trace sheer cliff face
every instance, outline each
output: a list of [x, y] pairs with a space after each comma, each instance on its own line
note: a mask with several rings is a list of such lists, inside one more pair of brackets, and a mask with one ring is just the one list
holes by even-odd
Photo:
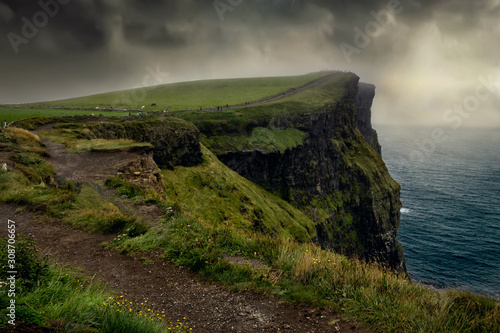
[[357, 126], [359, 130], [369, 145], [373, 148], [381, 155], [381, 147], [378, 141], [378, 137], [376, 131], [372, 128], [371, 119], [371, 108], [375, 94], [375, 87], [373, 84], [363, 83], [359, 83], [358, 88], [358, 92], [355, 104], [357, 112], [356, 116], [357, 120]]
[[347, 82], [347, 88], [342, 98], [334, 105], [328, 105], [313, 113], [291, 116], [283, 116], [272, 120], [272, 127], [280, 129], [295, 128], [307, 133], [302, 145], [282, 151], [269, 152], [259, 149], [240, 151], [226, 151], [218, 154], [219, 159], [229, 167], [250, 180], [278, 194], [305, 212], [315, 223], [317, 231], [316, 241], [326, 248], [330, 248], [348, 255], [355, 255], [366, 260], [384, 263], [397, 270], [405, 270], [404, 259], [401, 247], [395, 238], [400, 219], [399, 211], [401, 204], [399, 199], [400, 187], [390, 176], [380, 154], [371, 147], [379, 147], [370, 122], [371, 113], [370, 109], [374, 94], [374, 85], [362, 85], [358, 92], [358, 77]]

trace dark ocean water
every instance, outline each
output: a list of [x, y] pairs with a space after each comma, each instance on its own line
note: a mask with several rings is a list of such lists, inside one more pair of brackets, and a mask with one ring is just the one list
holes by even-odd
[[447, 140], [434, 140], [440, 136], [438, 132], [432, 137], [433, 128], [399, 128], [378, 126], [377, 128], [382, 149], [383, 158], [393, 178], [402, 185], [401, 199], [403, 204], [401, 222], [398, 237], [404, 248], [408, 271], [414, 280], [431, 283], [439, 287], [454, 286], [478, 293], [490, 295], [496, 298], [500, 298], [500, 129], [468, 129], [446, 130]]

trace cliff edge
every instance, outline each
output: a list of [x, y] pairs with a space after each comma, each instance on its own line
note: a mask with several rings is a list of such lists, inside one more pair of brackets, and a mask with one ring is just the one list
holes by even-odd
[[319, 86], [267, 105], [238, 110], [244, 122], [237, 127], [232, 123], [219, 123], [215, 129], [207, 117], [195, 124], [200, 128], [202, 140], [217, 156], [227, 166], [252, 181], [277, 194], [303, 211], [315, 224], [317, 231], [316, 241], [324, 247], [352, 256], [357, 256], [365, 260], [383, 263], [397, 270], [406, 271], [402, 248], [395, 237], [400, 221], [400, 186], [391, 177], [380, 155], [380, 149], [375, 132], [371, 127], [371, 106], [376, 86], [359, 82], [359, 77], [351, 73], [337, 73]]

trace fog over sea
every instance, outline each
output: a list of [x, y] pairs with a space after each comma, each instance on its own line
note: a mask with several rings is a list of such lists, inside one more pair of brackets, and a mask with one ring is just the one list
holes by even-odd
[[402, 128], [381, 126], [374, 126], [379, 134], [383, 158], [393, 178], [402, 185], [401, 199], [403, 204], [398, 238], [404, 248], [408, 272], [414, 280], [431, 283], [437, 287], [452, 286], [500, 298], [500, 129], [476, 129], [464, 128], [445, 130], [448, 137], [446, 141], [437, 144], [432, 138], [433, 128], [419, 127]]

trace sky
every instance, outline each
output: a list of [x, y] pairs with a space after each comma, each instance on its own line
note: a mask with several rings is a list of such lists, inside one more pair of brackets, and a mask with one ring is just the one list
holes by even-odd
[[374, 124], [447, 126], [455, 129], [464, 126], [500, 126], [500, 0], [309, 0], [16, 0], [0, 0], [0, 104], [52, 100], [135, 87], [181, 81], [235, 77], [296, 75], [322, 70], [349, 70], [356, 73], [362, 81], [376, 84], [376, 96], [372, 110]]

